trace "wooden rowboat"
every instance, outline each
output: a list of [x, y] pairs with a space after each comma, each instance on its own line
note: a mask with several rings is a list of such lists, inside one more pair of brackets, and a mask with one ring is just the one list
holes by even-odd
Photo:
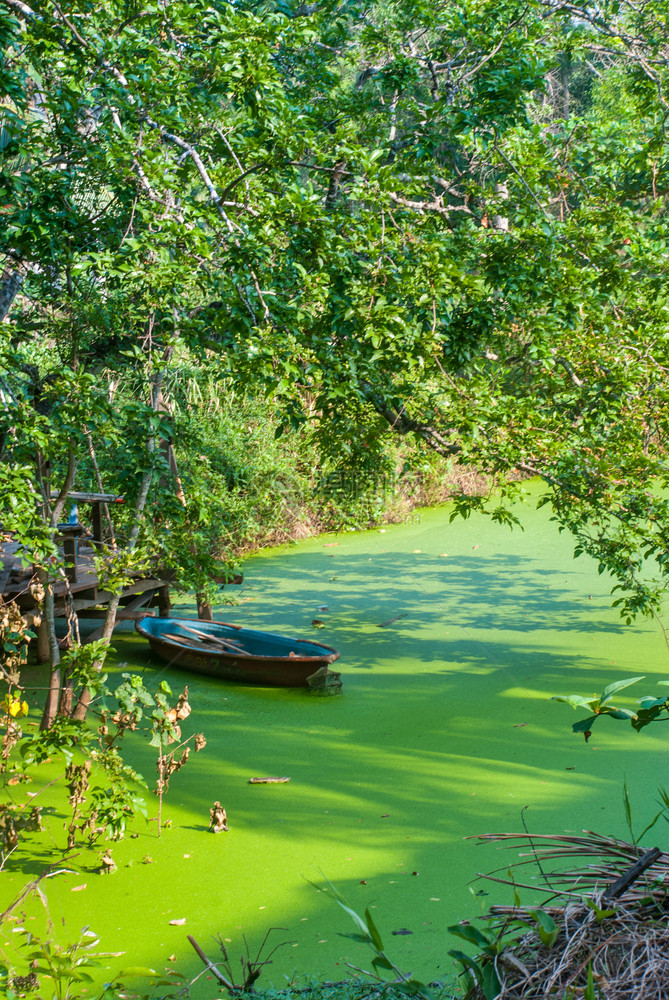
[[311, 687], [317, 689], [341, 687], [340, 675], [329, 669], [329, 665], [340, 657], [339, 651], [317, 642], [291, 638], [279, 634], [254, 630], [227, 623], [188, 619], [145, 617], [136, 623], [136, 631], [149, 641], [151, 648], [159, 657], [181, 669], [225, 679], [254, 684], [288, 687]]

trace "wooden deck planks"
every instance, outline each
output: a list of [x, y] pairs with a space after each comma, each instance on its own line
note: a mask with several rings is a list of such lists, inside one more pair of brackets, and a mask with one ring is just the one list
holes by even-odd
[[[77, 560], [77, 580], [62, 579], [54, 583], [55, 617], [65, 617], [69, 611], [80, 612], [92, 611], [90, 617], [101, 618], [105, 613], [105, 608], [114, 594], [106, 589], [95, 570], [92, 548], [88, 545], [80, 548]], [[15, 600], [22, 612], [31, 620], [40, 616], [40, 610], [28, 588], [33, 573], [21, 565], [17, 558], [18, 544], [9, 542], [0, 544], [0, 597], [5, 600]], [[160, 615], [168, 615], [170, 607], [169, 592], [170, 581], [157, 575], [135, 576], [123, 589], [116, 622], [133, 619], [147, 613], [144, 609], [149, 605], [158, 603]], [[87, 642], [99, 637], [101, 629], [97, 629], [85, 638]]]

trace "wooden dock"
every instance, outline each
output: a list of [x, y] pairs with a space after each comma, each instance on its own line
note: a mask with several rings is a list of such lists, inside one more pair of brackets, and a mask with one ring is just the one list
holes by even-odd
[[[56, 618], [69, 618], [75, 612], [79, 618], [104, 620], [108, 604], [114, 593], [106, 589], [96, 570], [94, 556], [103, 543], [101, 505], [116, 501], [115, 496], [104, 494], [70, 494], [70, 500], [92, 505], [92, 532], [79, 524], [61, 524], [56, 538], [64, 563], [64, 569], [59, 580], [53, 583]], [[38, 578], [34, 567], [22, 562], [19, 544], [10, 538], [0, 542], [0, 597], [6, 602], [15, 601], [21, 611], [29, 620], [41, 618], [41, 610], [29, 587]], [[161, 574], [134, 574], [122, 589], [116, 622], [136, 619], [154, 613], [151, 609], [157, 608], [160, 616], [169, 616], [171, 607], [169, 592], [169, 580]], [[44, 625], [40, 624], [37, 630], [37, 658], [39, 662], [48, 661], [49, 654]], [[90, 642], [101, 637], [101, 627], [87, 633], [84, 642]]]

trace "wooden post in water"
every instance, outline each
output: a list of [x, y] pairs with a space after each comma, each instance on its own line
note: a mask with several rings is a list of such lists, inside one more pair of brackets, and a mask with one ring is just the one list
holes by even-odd
[[171, 613], [171, 603], [168, 584], [160, 587], [157, 594], [159, 615], [161, 617], [170, 617]]
[[42, 664], [50, 661], [50, 648], [46, 620], [42, 617], [40, 624], [37, 628], [36, 647], [37, 662]]

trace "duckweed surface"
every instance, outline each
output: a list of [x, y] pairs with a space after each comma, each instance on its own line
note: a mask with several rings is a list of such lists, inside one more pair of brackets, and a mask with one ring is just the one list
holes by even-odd
[[[511, 898], [505, 887], [471, 882], [477, 872], [506, 867], [514, 855], [464, 839], [481, 832], [521, 830], [521, 810], [530, 829], [537, 832], [590, 829], [625, 835], [621, 785], [626, 777], [641, 828], [650, 815], [657, 785], [666, 782], [663, 728], [638, 736], [605, 719], [588, 745], [569, 731], [576, 714], [548, 699], [553, 693], [596, 692], [612, 680], [645, 673], [649, 693], [666, 673], [667, 653], [660, 630], [652, 624], [624, 625], [610, 606], [609, 583], [587, 559], [573, 560], [569, 538], [561, 536], [545, 511], [534, 511], [530, 486], [522, 531], [496, 527], [483, 517], [450, 523], [448, 509], [427, 510], [408, 524], [362, 533], [322, 537], [264, 553], [247, 561], [238, 606], [217, 608], [217, 617], [244, 625], [315, 638], [341, 650], [342, 696], [318, 698], [304, 691], [244, 687], [166, 669], [132, 632], [117, 633], [115, 671], [141, 672], [149, 687], [166, 678], [176, 693], [187, 682], [193, 711], [186, 732], [204, 731], [209, 744], [172, 780], [163, 811], [172, 823], [159, 840], [155, 822], [136, 821], [133, 836], [112, 847], [118, 870], [104, 877], [95, 871], [101, 851], [81, 852], [61, 867], [70, 869], [42, 883], [57, 938], [73, 939], [86, 924], [100, 935], [102, 951], [126, 953], [104, 961], [113, 971], [138, 964], [196, 975], [203, 969], [185, 937], [191, 933], [212, 958], [218, 957], [217, 934], [226, 942], [236, 968], [245, 936], [253, 955], [270, 927], [276, 950], [257, 985], [315, 978], [343, 979], [351, 974], [345, 963], [370, 967], [365, 948], [340, 935], [355, 930], [335, 904], [311, 885], [327, 876], [358, 910], [370, 906], [388, 949], [402, 967], [430, 980], [454, 976], [447, 925]], [[63, 815], [51, 814], [44, 837], [24, 842], [7, 861], [2, 877], [2, 901], [5, 906], [28, 880], [58, 857], [54, 844], [64, 844]], [[129, 747], [132, 763], [152, 782], [155, 765], [150, 751], [137, 741]], [[209, 807], [217, 799], [227, 809], [230, 833], [208, 833]], [[23, 905], [27, 926], [43, 934], [44, 908], [34, 900]], [[216, 996], [215, 984], [203, 974], [193, 992], [195, 998]], [[248, 778], [269, 775], [290, 776], [288, 784], [248, 785]], [[6, 790], [18, 801], [35, 785]], [[12, 924], [5, 923], [1, 939], [8, 948]], [[195, 615], [192, 604], [180, 604], [174, 611]]]

